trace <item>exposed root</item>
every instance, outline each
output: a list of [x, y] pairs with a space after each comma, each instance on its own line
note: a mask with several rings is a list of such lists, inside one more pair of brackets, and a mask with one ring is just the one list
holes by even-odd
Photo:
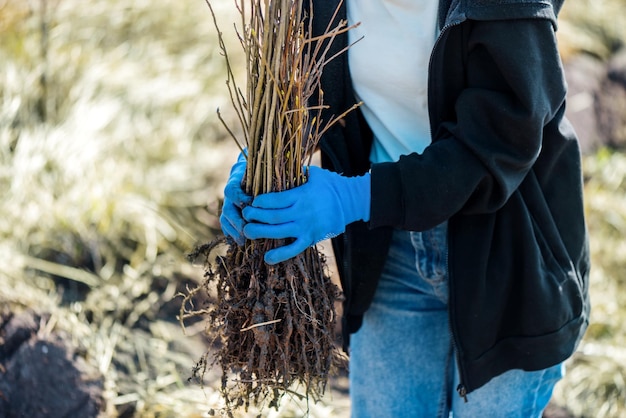
[[[226, 404], [226, 412], [231, 416], [234, 409], [241, 407], [247, 408], [251, 405], [278, 407], [281, 399], [287, 393], [316, 401], [323, 395], [331, 369], [340, 358], [334, 344], [335, 314], [335, 302], [339, 296], [339, 290], [325, 273], [325, 259], [314, 246], [295, 258], [274, 266], [264, 264], [262, 254], [275, 243], [268, 241], [248, 241], [242, 248], [223, 238], [196, 249], [190, 258], [205, 257], [205, 280], [201, 288], [191, 290], [185, 297], [181, 311], [181, 319], [196, 316], [206, 317], [208, 331], [219, 344], [212, 362], [208, 363], [206, 354], [194, 368], [194, 376], [201, 379], [207, 369], [217, 364], [222, 368], [222, 394]], [[210, 308], [195, 309], [192, 301], [201, 289], [211, 296]], [[228, 252], [211, 260], [211, 252], [221, 244], [229, 245]], [[297, 395], [294, 388], [304, 392]]]

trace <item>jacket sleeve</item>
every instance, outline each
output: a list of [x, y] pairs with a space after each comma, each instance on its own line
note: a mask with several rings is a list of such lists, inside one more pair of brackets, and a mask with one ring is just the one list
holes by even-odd
[[458, 46], [459, 37], [438, 44], [446, 50], [434, 52], [446, 54], [449, 46], [458, 52], [458, 65], [464, 65], [464, 79], [453, 101], [454, 111], [444, 116], [432, 114], [439, 92], [432, 90], [447, 80], [437, 80], [447, 73], [446, 68], [437, 68], [436, 60], [431, 68], [430, 103], [433, 142], [420, 156], [416, 153], [401, 157], [399, 162], [376, 164], [372, 167], [372, 195], [370, 227], [387, 225], [410, 230], [427, 230], [459, 213], [473, 214], [494, 212], [503, 206], [522, 181], [541, 152], [544, 127], [555, 117], [565, 100], [566, 87], [552, 22], [540, 19], [526, 19], [505, 21], [470, 21], [448, 30], [463, 31], [463, 49]]

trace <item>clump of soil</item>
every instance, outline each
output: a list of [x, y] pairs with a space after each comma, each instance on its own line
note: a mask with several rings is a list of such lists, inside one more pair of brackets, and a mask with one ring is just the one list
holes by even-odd
[[[287, 393], [316, 401], [324, 393], [331, 369], [340, 362], [340, 356], [334, 344], [335, 303], [341, 292], [326, 273], [324, 256], [313, 247], [295, 258], [273, 266], [264, 263], [262, 254], [272, 242], [259, 240], [241, 247], [223, 238], [198, 248], [189, 258], [196, 259], [203, 257], [205, 261], [205, 280], [202, 286], [187, 294], [181, 310], [181, 319], [201, 315], [207, 319], [207, 333], [212, 334], [218, 348], [213, 359], [206, 353], [196, 366], [193, 374], [200, 379], [209, 366], [219, 365], [222, 370], [222, 394], [226, 404], [226, 411], [231, 417], [233, 408], [243, 407], [247, 409], [249, 405], [278, 407], [281, 398]], [[213, 299], [206, 309], [194, 309], [192, 302], [201, 292], [212, 295]], [[229, 244], [226, 255], [212, 258], [211, 254], [223, 244]]]
[[16, 316], [8, 312], [0, 313], [0, 417], [59, 417], [72, 416], [88, 418], [98, 417], [104, 408], [103, 389], [103, 380], [97, 371], [92, 369], [76, 352], [62, 335], [56, 334], [45, 336], [40, 332], [40, 324], [48, 322], [45, 318], [30, 311]]

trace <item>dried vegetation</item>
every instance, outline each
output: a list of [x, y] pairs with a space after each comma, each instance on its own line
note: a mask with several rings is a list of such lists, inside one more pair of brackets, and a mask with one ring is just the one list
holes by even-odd
[[[305, 402], [319, 400], [325, 391], [331, 370], [340, 358], [335, 347], [335, 305], [340, 293], [327, 272], [324, 255], [313, 246], [295, 257], [275, 265], [267, 265], [262, 259], [268, 250], [287, 244], [287, 240], [247, 240], [240, 246], [228, 239], [218, 239], [197, 249], [192, 258], [203, 257], [206, 267], [205, 282], [186, 296], [181, 309], [181, 319], [206, 317], [208, 334], [220, 345], [214, 356], [209, 351], [200, 362], [197, 373], [201, 376], [212, 366], [218, 364], [222, 370], [222, 392], [229, 417], [241, 405], [247, 410], [250, 405], [278, 407], [285, 394], [301, 397]], [[336, 119], [324, 121], [320, 118], [323, 102], [319, 81], [328, 57], [329, 46], [337, 35], [347, 30], [345, 22], [314, 39], [303, 8], [304, 0], [241, 0], [235, 2], [241, 19], [237, 32], [245, 62], [245, 88], [240, 88], [234, 75], [228, 50], [211, 2], [207, 2], [216, 26], [227, 69], [228, 89], [239, 124], [237, 131], [224, 122], [225, 129], [244, 152], [247, 160], [243, 186], [249, 195], [286, 190], [306, 182], [306, 166], [310, 163], [322, 134]], [[192, 303], [202, 290], [213, 297], [206, 309], [194, 309]], [[211, 251], [222, 243], [228, 247], [227, 252], [212, 259]], [[319, 104], [311, 108], [312, 98]]]

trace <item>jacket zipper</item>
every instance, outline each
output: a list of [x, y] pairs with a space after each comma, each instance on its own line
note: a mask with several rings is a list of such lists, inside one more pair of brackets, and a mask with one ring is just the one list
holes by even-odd
[[[446, 267], [448, 274], [449, 309], [450, 325], [449, 333], [450, 331], [452, 345], [459, 374], [459, 378], [460, 382], [456, 389], [459, 396], [466, 402], [468, 402], [467, 393], [467, 389], [464, 382], [466, 381], [466, 374], [463, 363], [461, 360], [461, 355], [454, 323], [454, 305], [452, 295], [453, 284], [452, 275], [449, 266], [449, 255], [451, 239], [450, 229], [448, 224], [448, 251], [446, 251]], [[445, 23], [438, 36], [433, 47], [429, 61], [429, 84], [428, 88], [429, 104], [431, 100], [430, 96], [433, 89], [434, 82], [432, 74], [435, 74], [432, 70], [433, 64], [433, 57], [445, 34], [451, 28], [462, 23], [464, 21], [460, 19]], [[434, 140], [432, 128], [432, 123], [429, 123], [431, 140]], [[434, 95], [432, 100], [434, 101]]]
[[460, 348], [457, 342], [454, 323], [454, 308], [452, 288], [453, 285], [452, 276], [449, 266], [449, 256], [451, 239], [450, 228], [450, 224], [448, 224], [448, 230], [447, 234], [448, 238], [448, 248], [446, 252], [446, 266], [448, 274], [448, 282], [449, 290], [448, 288], [449, 298], [448, 302], [450, 330], [449, 330], [454, 354], [459, 374], [459, 380], [460, 382], [456, 389], [457, 393], [464, 401], [466, 403], [468, 402], [467, 391], [464, 381], [466, 381], [465, 374], [462, 361], [461, 362]]

